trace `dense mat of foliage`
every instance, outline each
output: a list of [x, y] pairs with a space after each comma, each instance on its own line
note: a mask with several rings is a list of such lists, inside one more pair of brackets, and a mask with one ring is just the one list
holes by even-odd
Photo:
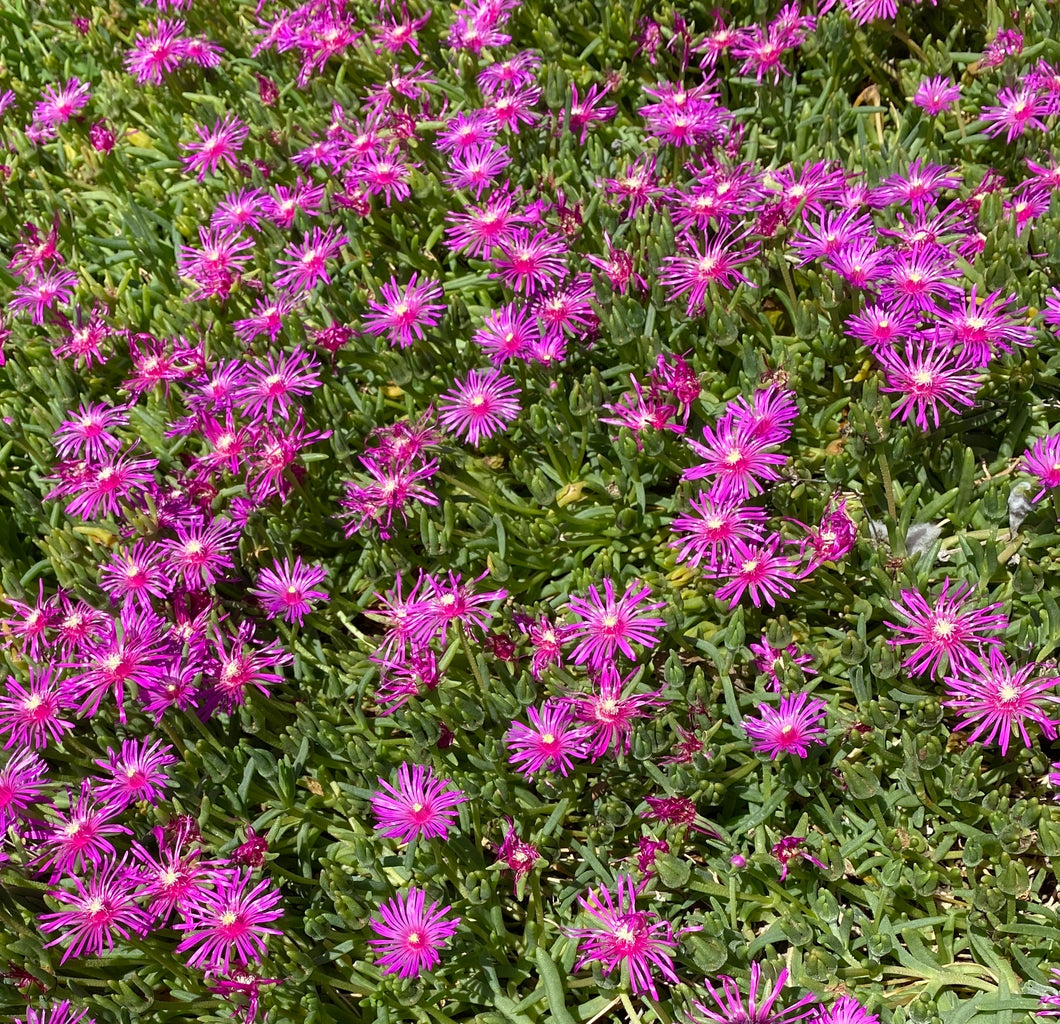
[[1049, 143], [1060, 113], [1060, 10], [1055, 3], [882, 0], [661, 4], [484, 0], [467, 6], [296, 0], [7, 1], [0, 5], [0, 593], [6, 682], [0, 682], [0, 1001], [15, 1020], [519, 1023], [694, 1020], [733, 1024], [1013, 1021], [1054, 1008], [1060, 809], [1055, 802], [1060, 464], [1057, 163]]

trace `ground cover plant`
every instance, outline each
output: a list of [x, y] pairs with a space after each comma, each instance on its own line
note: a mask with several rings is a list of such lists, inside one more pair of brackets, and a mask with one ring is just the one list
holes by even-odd
[[1058, 1013], [1057, 933], [1060, 464], [1057, 120], [1060, 116], [1060, 9], [1056, 3], [871, 0], [662, 4], [486, 0], [468, 5], [275, 0], [9, 1], [0, 6], [0, 746], [0, 1000], [7, 1019], [45, 1023], [170, 1021], [794, 1024], [1013, 1021]]

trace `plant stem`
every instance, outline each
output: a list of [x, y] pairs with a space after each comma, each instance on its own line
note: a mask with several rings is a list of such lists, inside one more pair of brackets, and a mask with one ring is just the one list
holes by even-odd
[[898, 536], [898, 520], [890, 468], [884, 445], [881, 443], [876, 445], [876, 451], [881, 477], [884, 487], [890, 524], [890, 535], [892, 552], [899, 557], [904, 556], [905, 552], [904, 538]]
[[488, 690], [485, 682], [481, 674], [477, 661], [472, 652], [465, 633], [462, 627], [458, 623], [458, 628], [461, 644], [467, 659], [478, 684], [484, 696], [488, 694]]

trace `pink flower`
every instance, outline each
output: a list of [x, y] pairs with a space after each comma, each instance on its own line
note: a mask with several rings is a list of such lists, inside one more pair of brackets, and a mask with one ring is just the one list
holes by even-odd
[[439, 420], [442, 425], [473, 445], [478, 445], [481, 440], [490, 438], [507, 427], [519, 415], [520, 407], [518, 400], [519, 390], [512, 379], [503, 375], [496, 369], [486, 370], [471, 370], [463, 380], [456, 379], [454, 388], [442, 395], [439, 404]]
[[804, 996], [787, 1008], [774, 1010], [774, 1006], [782, 991], [788, 976], [787, 969], [781, 969], [771, 992], [760, 1000], [758, 990], [761, 977], [759, 962], [753, 962], [751, 966], [750, 979], [746, 1008], [738, 985], [732, 977], [721, 976], [722, 990], [720, 994], [706, 978], [702, 983], [713, 1000], [716, 1008], [700, 1002], [693, 1002], [693, 1006], [700, 1016], [691, 1018], [698, 1024], [784, 1024], [794, 1024], [818, 1014], [817, 998], [811, 993]]
[[729, 566], [720, 566], [711, 572], [716, 575], [729, 577], [728, 581], [715, 593], [719, 600], [731, 599], [729, 607], [733, 608], [749, 593], [753, 605], [759, 609], [763, 603], [775, 608], [776, 598], [789, 598], [794, 591], [793, 581], [799, 578], [798, 561], [776, 553], [782, 538], [778, 534], [762, 542], [750, 544], [740, 539], [732, 540], [733, 560]]
[[565, 241], [560, 237], [550, 234], [547, 229], [540, 229], [532, 238], [529, 229], [515, 228], [506, 240], [497, 242], [501, 255], [493, 260], [495, 271], [489, 276], [498, 278], [515, 291], [531, 295], [555, 285], [565, 276], [567, 270], [566, 257], [568, 249]]
[[497, 852], [497, 860], [504, 863], [507, 868], [513, 873], [516, 891], [520, 881], [531, 873], [540, 855], [536, 847], [521, 840], [511, 819], [508, 818], [508, 830], [500, 847]]
[[89, 864], [98, 870], [106, 859], [115, 855], [115, 848], [109, 837], [121, 834], [131, 834], [131, 829], [112, 821], [121, 809], [111, 804], [98, 802], [88, 779], [83, 779], [80, 791], [76, 796], [71, 794], [69, 809], [55, 812], [56, 820], [48, 825], [40, 841], [41, 851], [36, 860], [38, 868], [52, 867], [51, 877], [53, 881], [82, 870]]
[[94, 519], [104, 516], [121, 516], [124, 501], [141, 493], [144, 485], [154, 483], [154, 472], [158, 464], [156, 459], [133, 459], [133, 448], [119, 455], [93, 464], [82, 464], [82, 475], [68, 482], [63, 482], [45, 497], [57, 497], [63, 494], [75, 495], [65, 507], [65, 513], [87, 519]]
[[574, 664], [588, 664], [592, 670], [599, 671], [612, 663], [616, 652], [620, 650], [631, 660], [636, 660], [637, 654], [629, 644], [634, 643], [651, 648], [660, 642], [653, 632], [666, 626], [665, 619], [647, 616], [647, 612], [666, 606], [661, 602], [640, 606], [652, 590], [646, 585], [628, 584], [622, 596], [616, 599], [612, 581], [606, 576], [603, 580], [604, 597], [594, 585], [590, 585], [588, 598], [569, 597], [568, 609], [581, 620], [572, 625], [571, 636], [582, 638], [570, 657]]
[[379, 778], [382, 790], [374, 792], [370, 800], [377, 819], [376, 827], [385, 836], [409, 842], [418, 837], [448, 839], [448, 828], [454, 825], [457, 815], [456, 807], [467, 800], [462, 791], [449, 788], [451, 781], [435, 777], [431, 767], [404, 763], [398, 768], [398, 783], [397, 788]]
[[188, 967], [215, 972], [229, 972], [233, 962], [244, 967], [265, 955], [267, 936], [283, 934], [281, 930], [266, 925], [284, 915], [278, 907], [282, 897], [270, 878], [262, 878], [251, 888], [253, 873], [219, 872], [215, 875], [215, 889], [203, 891], [195, 899], [189, 899], [182, 909], [186, 919], [174, 926], [187, 933], [176, 948], [177, 953], [194, 950], [186, 962]]
[[109, 747], [106, 759], [93, 762], [108, 773], [110, 777], [96, 784], [95, 789], [101, 801], [121, 810], [136, 802], [143, 801], [153, 804], [157, 804], [170, 784], [165, 768], [178, 762], [172, 753], [173, 748], [157, 739], [145, 738], [141, 740], [123, 740], [119, 754]]
[[703, 243], [701, 247], [693, 240], [688, 243], [689, 252], [666, 257], [658, 274], [659, 282], [670, 289], [666, 297], [666, 302], [674, 302], [687, 293], [686, 316], [698, 316], [706, 304], [709, 285], [714, 284], [731, 291], [740, 282], [752, 287], [753, 283], [737, 269], [750, 261], [757, 251], [757, 243], [740, 247], [741, 239], [730, 234], [723, 234]]
[[540, 711], [532, 706], [527, 710], [530, 726], [514, 721], [505, 739], [510, 751], [509, 761], [527, 776], [546, 768], [553, 772], [559, 771], [564, 777], [572, 770], [574, 761], [586, 758], [588, 751], [587, 747], [591, 730], [586, 727], [574, 727], [570, 710], [552, 702], [545, 702]]
[[74, 272], [59, 268], [43, 271], [16, 287], [8, 304], [11, 310], [24, 309], [29, 311], [32, 323], [42, 325], [45, 321], [45, 313], [57, 303], [67, 304], [71, 301], [78, 278]]
[[849, 996], [845, 996], [837, 999], [826, 1011], [822, 1010], [818, 1024], [879, 1024], [879, 1016], [871, 1014], [855, 999]]
[[755, 752], [769, 753], [772, 761], [781, 753], [794, 754], [801, 758], [805, 758], [811, 745], [824, 744], [825, 730], [819, 726], [826, 716], [827, 706], [824, 701], [804, 693], [796, 693], [782, 697], [778, 708], [762, 704], [758, 718], [744, 718], [745, 733], [754, 741], [752, 748]]
[[115, 408], [102, 403], [82, 403], [76, 413], [67, 413], [71, 417], [60, 424], [54, 435], [54, 443], [59, 456], [64, 459], [82, 457], [92, 460], [103, 460], [108, 452], [120, 449], [121, 441], [111, 433], [114, 428], [127, 425], [128, 413], [124, 407]]
[[47, 764], [32, 750], [20, 750], [11, 755], [7, 762], [0, 770], [0, 834], [6, 835], [8, 829], [26, 810], [30, 805], [42, 799], [49, 780], [46, 776]]
[[594, 922], [588, 927], [565, 929], [565, 934], [580, 941], [575, 972], [591, 961], [599, 961], [606, 976], [624, 963], [628, 968], [632, 991], [635, 995], [647, 992], [654, 1000], [659, 998], [653, 975], [653, 969], [675, 985], [679, 980], [672, 966], [673, 951], [677, 946], [672, 926], [652, 912], [636, 911], [637, 886], [631, 876], [619, 876], [616, 880], [614, 897], [605, 885], [578, 899], [579, 906]]
[[937, 116], [950, 107], [960, 98], [960, 87], [952, 82], [948, 77], [936, 76], [922, 81], [917, 88], [912, 99], [914, 104], [924, 110], [930, 115]]
[[241, 412], [254, 421], [273, 420], [276, 414], [287, 420], [297, 398], [308, 395], [320, 385], [318, 359], [311, 353], [297, 345], [290, 354], [283, 356], [269, 355], [262, 364], [249, 366], [245, 381], [234, 388], [233, 397]]
[[950, 580], [947, 576], [937, 599], [930, 605], [918, 591], [904, 589], [894, 607], [897, 613], [908, 622], [904, 625], [885, 622], [886, 626], [897, 631], [897, 636], [888, 642], [893, 646], [915, 646], [915, 650], [903, 663], [903, 667], [919, 675], [942, 675], [945, 667], [954, 673], [975, 673], [980, 658], [992, 647], [1000, 647], [1002, 641], [998, 634], [1009, 626], [1006, 616], [994, 610], [1002, 607], [1000, 602], [981, 608], [964, 607], [974, 587], [971, 583], [960, 585], [949, 595]]
[[183, 159], [185, 172], [198, 171], [197, 179], [201, 182], [207, 173], [215, 174], [221, 165], [235, 167], [243, 143], [247, 137], [249, 130], [234, 114], [228, 114], [222, 119], [218, 119], [212, 129], [207, 129], [201, 125], [194, 126], [200, 140], [182, 144], [182, 149], [189, 154]]
[[623, 679], [612, 665], [606, 665], [595, 681], [595, 689], [587, 694], [573, 694], [561, 698], [558, 703], [571, 709], [576, 719], [587, 724], [590, 729], [588, 756], [595, 761], [613, 748], [615, 753], [630, 753], [634, 720], [648, 717], [649, 709], [664, 706], [669, 702], [659, 699], [660, 689], [644, 693], [632, 692], [636, 669]]
[[439, 908], [436, 901], [425, 907], [426, 896], [423, 890], [412, 887], [403, 893], [399, 892], [389, 901], [379, 906], [379, 918], [371, 918], [371, 926], [377, 938], [369, 940], [369, 945], [382, 955], [375, 962], [385, 973], [396, 973], [403, 978], [417, 977], [422, 971], [433, 969], [440, 961], [439, 950], [444, 948], [459, 926], [461, 918], [446, 918], [449, 906]]
[[1037, 502], [1050, 490], [1060, 486], [1060, 434], [1054, 434], [1037, 439], [1032, 447], [1024, 453], [1022, 467], [1027, 472], [1037, 477], [1042, 487], [1032, 500]]
[[216, 583], [225, 569], [234, 566], [231, 554], [235, 547], [241, 530], [238, 524], [222, 518], [203, 520], [191, 525], [177, 525], [177, 539], [167, 539], [160, 542], [165, 550], [166, 568], [189, 588], [197, 589]]
[[890, 418], [900, 418], [904, 423], [911, 418], [921, 430], [938, 429], [941, 423], [940, 407], [954, 414], [973, 406], [983, 378], [968, 346], [958, 349], [951, 344], [936, 338], [915, 343], [908, 339], [903, 349], [879, 349], [876, 355], [884, 370], [885, 381], [880, 390], [902, 396], [893, 409]]
[[974, 727], [968, 741], [979, 741], [986, 745], [998, 743], [1002, 756], [1006, 755], [1011, 736], [1017, 732], [1027, 748], [1033, 745], [1026, 728], [1026, 721], [1035, 722], [1048, 739], [1055, 739], [1058, 721], [1046, 712], [1042, 704], [1059, 702], [1055, 694], [1044, 695], [1060, 683], [1060, 677], [1030, 679], [1038, 667], [1034, 662], [1014, 670], [998, 650], [992, 648], [989, 653], [989, 665], [978, 662], [959, 676], [946, 676], [944, 683], [952, 699], [945, 701], [945, 705], [959, 710], [963, 715], [956, 728], [960, 729]]
[[43, 666], [29, 669], [29, 684], [26, 688], [12, 676], [7, 677], [7, 694], [0, 698], [0, 736], [4, 737], [4, 749], [15, 747], [42, 750], [51, 742], [61, 742], [64, 734], [73, 728], [73, 723], [62, 717], [63, 712], [73, 707], [68, 687], [62, 684], [51, 667]]
[[148, 917], [135, 900], [137, 881], [122, 861], [97, 869], [87, 881], [75, 877], [70, 879], [75, 891], [51, 890], [48, 894], [50, 898], [68, 906], [66, 910], [39, 915], [41, 929], [46, 933], [59, 932], [56, 938], [46, 944], [46, 948], [70, 940], [60, 961], [86, 954], [101, 956], [105, 948], [113, 950], [116, 938], [125, 940], [146, 934], [151, 924]]
[[42, 99], [34, 109], [33, 120], [41, 126], [52, 127], [69, 121], [72, 116], [82, 110], [89, 100], [89, 84], [80, 82], [75, 76], [60, 86], [49, 85], [44, 89]]
[[153, 25], [148, 36], [137, 35], [132, 49], [126, 53], [125, 65], [128, 72], [133, 75], [140, 84], [161, 84], [165, 76], [179, 67], [186, 57], [187, 40], [182, 36], [186, 24], [181, 20], [162, 20]]
[[16, 1019], [12, 1024], [95, 1024], [94, 1018], [87, 1018], [87, 1009], [73, 1012], [69, 1000], [62, 1000], [45, 1009], [37, 1011], [32, 1007], [27, 1007], [25, 1021]]
[[703, 430], [704, 444], [688, 439], [688, 445], [702, 460], [701, 464], [685, 470], [682, 478], [691, 480], [713, 477], [714, 481], [708, 493], [712, 499], [723, 502], [743, 499], [761, 493], [763, 483], [776, 481], [780, 476], [774, 467], [785, 464], [786, 456], [770, 450], [774, 445], [761, 433], [756, 424], [744, 417], [738, 418], [731, 412], [726, 412], [714, 427], [705, 426]]
[[303, 565], [301, 557], [297, 557], [293, 563], [286, 557], [281, 564], [277, 559], [272, 569], [265, 569], [259, 574], [257, 586], [248, 592], [258, 598], [265, 610], [268, 618], [282, 616], [287, 622], [295, 622], [300, 626], [305, 615], [311, 611], [310, 600], [328, 600], [328, 592], [312, 589], [324, 580], [327, 574], [326, 570], [320, 566]]
[[443, 298], [442, 288], [437, 282], [429, 281], [418, 284], [418, 274], [413, 274], [408, 283], [402, 289], [395, 278], [381, 286], [382, 302], [369, 301], [372, 312], [364, 316], [364, 325], [367, 333], [373, 335], [386, 334], [391, 344], [403, 349], [413, 344], [414, 339], [424, 340], [425, 330], [436, 327], [447, 307], [444, 302], [431, 301]]
[[277, 266], [283, 268], [274, 278], [274, 286], [293, 295], [310, 290], [318, 283], [330, 284], [331, 280], [326, 267], [326, 261], [337, 257], [349, 239], [336, 228], [328, 228], [325, 232], [314, 226], [310, 236], [299, 245], [288, 246], [277, 260]]
[[171, 844], [166, 841], [161, 827], [153, 831], [159, 847], [158, 857], [153, 855], [137, 842], [132, 843], [132, 856], [141, 863], [130, 869], [138, 877], [141, 887], [139, 895], [147, 901], [147, 908], [156, 926], [165, 927], [175, 909], [184, 914], [187, 907], [204, 899], [220, 865], [216, 862], [200, 860], [200, 851], [196, 848], [188, 849], [185, 845], [190, 837], [183, 833], [178, 834]]

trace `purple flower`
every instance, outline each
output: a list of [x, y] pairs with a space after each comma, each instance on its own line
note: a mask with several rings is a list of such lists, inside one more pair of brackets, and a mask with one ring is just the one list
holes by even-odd
[[605, 976], [624, 963], [628, 969], [633, 994], [648, 993], [654, 1000], [659, 998], [652, 969], [675, 985], [679, 980], [672, 966], [673, 951], [677, 946], [672, 926], [652, 912], [636, 911], [637, 887], [631, 875], [617, 877], [614, 897], [605, 885], [579, 898], [579, 906], [594, 922], [588, 927], [564, 929], [567, 935], [580, 941], [575, 972], [591, 961], [600, 961]]
[[46, 776], [47, 766], [36, 753], [30, 750], [20, 750], [12, 754], [5, 765], [0, 770], [0, 834], [6, 834], [8, 828], [29, 806], [42, 798], [48, 782]]
[[798, 561], [776, 553], [782, 538], [777, 534], [763, 541], [751, 544], [739, 539], [732, 540], [733, 558], [732, 564], [711, 570], [713, 574], [729, 577], [728, 581], [716, 591], [716, 595], [719, 600], [731, 599], [729, 607], [734, 608], [745, 595], [749, 594], [753, 605], [759, 609], [763, 603], [775, 608], [776, 598], [789, 598], [794, 591], [793, 581], [799, 578]]
[[429, 281], [418, 284], [418, 274], [413, 274], [408, 283], [402, 288], [394, 277], [381, 287], [382, 302], [369, 301], [372, 312], [363, 317], [366, 333], [373, 335], [386, 334], [390, 343], [404, 349], [413, 344], [414, 339], [422, 340], [425, 336], [425, 330], [436, 326], [447, 307], [444, 302], [432, 301], [443, 298], [442, 288], [437, 282]]
[[267, 925], [283, 916], [283, 911], [277, 907], [283, 897], [269, 878], [262, 878], [251, 888], [252, 872], [219, 872], [214, 875], [215, 889], [201, 892], [182, 907], [186, 919], [176, 924], [176, 928], [187, 933], [176, 948], [176, 952], [194, 951], [186, 962], [188, 967], [209, 971], [229, 973], [233, 962], [242, 967], [259, 960], [267, 951], [267, 936], [283, 934], [281, 930]]
[[50, 898], [68, 906], [65, 910], [40, 915], [41, 930], [46, 933], [59, 932], [57, 936], [46, 944], [46, 948], [70, 940], [60, 961], [87, 954], [99, 956], [107, 949], [113, 949], [117, 938], [125, 940], [146, 934], [150, 926], [149, 918], [136, 901], [137, 879], [123, 861], [98, 868], [87, 881], [77, 877], [69, 879], [75, 891], [51, 890], [48, 894]]
[[108, 747], [106, 759], [93, 762], [108, 773], [110, 777], [96, 784], [95, 791], [100, 800], [120, 810], [140, 800], [156, 805], [170, 784], [165, 768], [178, 762], [172, 753], [173, 748], [157, 739], [145, 738], [141, 740], [124, 740], [119, 753]]
[[518, 396], [520, 392], [511, 378], [503, 375], [496, 369], [484, 370], [471, 370], [463, 380], [456, 379], [454, 388], [441, 396], [439, 403], [439, 421], [446, 428], [473, 445], [506, 429], [509, 423], [516, 419], [520, 411]]
[[666, 626], [665, 620], [645, 614], [666, 605], [661, 602], [642, 605], [643, 600], [651, 594], [651, 587], [630, 582], [620, 597], [616, 599], [613, 583], [606, 576], [603, 580], [603, 597], [595, 586], [590, 584], [588, 597], [569, 597], [568, 609], [581, 620], [571, 627], [571, 636], [581, 640], [570, 656], [574, 664], [588, 664], [592, 670], [599, 671], [612, 663], [616, 652], [620, 650], [631, 660], [636, 660], [637, 654], [629, 644], [634, 643], [651, 648], [660, 642], [654, 632]]
[[540, 710], [531, 706], [527, 711], [530, 726], [514, 721], [505, 739], [510, 751], [509, 761], [528, 777], [545, 768], [566, 776], [573, 767], [573, 762], [588, 756], [588, 743], [592, 730], [586, 727], [574, 726], [571, 711], [555, 702], [546, 702]]
[[300, 626], [305, 615], [311, 611], [310, 601], [315, 600], [328, 600], [327, 591], [312, 589], [324, 580], [327, 574], [326, 570], [320, 566], [303, 565], [301, 557], [297, 557], [293, 563], [286, 557], [283, 562], [276, 561], [272, 569], [263, 569], [259, 575], [257, 586], [248, 592], [258, 598], [265, 610], [268, 618], [282, 616], [287, 622], [295, 622]]
[[804, 693], [796, 693], [782, 697], [777, 708], [762, 704], [758, 718], [745, 718], [743, 724], [747, 734], [754, 742], [752, 748], [755, 752], [770, 753], [770, 760], [775, 760], [781, 753], [792, 754], [804, 759], [808, 754], [809, 746], [824, 743], [825, 730], [819, 725], [826, 718], [827, 706], [824, 701]]
[[917, 88], [912, 99], [913, 103], [933, 116], [937, 116], [960, 99], [960, 87], [949, 79], [941, 76], [936, 76], [922, 81]]
[[1050, 490], [1060, 486], [1060, 434], [1054, 434], [1037, 439], [1032, 447], [1024, 453], [1022, 466], [1023, 470], [1037, 477], [1042, 487], [1032, 500], [1037, 502]]
[[369, 940], [369, 945], [382, 955], [375, 962], [385, 973], [396, 973], [403, 978], [417, 977], [422, 971], [433, 969], [440, 961], [439, 950], [444, 948], [459, 926], [461, 918], [446, 918], [449, 906], [439, 908], [436, 901], [425, 907], [426, 895], [422, 889], [411, 888], [380, 905], [378, 918], [371, 918], [371, 926], [377, 937]]
[[1025, 727], [1028, 721], [1035, 722], [1048, 739], [1055, 739], [1058, 720], [1048, 713], [1043, 705], [1058, 703], [1058, 696], [1046, 692], [1056, 688], [1060, 681], [1057, 677], [1030, 679], [1039, 666], [1032, 662], [1018, 669], [1013, 668], [996, 648], [989, 651], [989, 665], [977, 661], [972, 669], [967, 669], [959, 676], [947, 676], [944, 682], [951, 699], [943, 703], [958, 710], [963, 715], [956, 728], [960, 729], [974, 727], [968, 739], [988, 745], [996, 743], [1004, 757], [1013, 734], [1018, 732], [1027, 748], [1034, 746]]
[[397, 788], [379, 778], [382, 790], [374, 792], [370, 800], [377, 819], [376, 827], [385, 836], [408, 842], [419, 836], [447, 839], [449, 827], [453, 825], [457, 816], [455, 808], [466, 801], [465, 795], [458, 789], [450, 789], [450, 780], [435, 777], [430, 767], [404, 763], [399, 767]]
[[218, 119], [212, 129], [199, 125], [193, 126], [200, 140], [181, 144], [183, 149], [188, 155], [183, 160], [185, 172], [198, 171], [197, 178], [201, 183], [207, 173], [216, 173], [220, 166], [235, 166], [243, 143], [250, 130], [234, 114], [228, 114], [222, 119]]
[[55, 812], [56, 820], [46, 826], [40, 841], [41, 850], [36, 859], [38, 869], [52, 867], [51, 878], [54, 881], [82, 870], [88, 865], [99, 869], [107, 858], [114, 857], [116, 852], [110, 837], [121, 834], [131, 834], [131, 829], [112, 820], [120, 811], [120, 807], [98, 801], [88, 779], [83, 779], [79, 793], [75, 796], [71, 795], [69, 809]]
[[950, 579], [946, 577], [938, 598], [931, 604], [917, 591], [904, 589], [895, 605], [896, 612], [908, 622], [904, 625], [885, 622], [886, 626], [896, 631], [898, 636], [888, 642], [893, 646], [915, 646], [915, 650], [903, 663], [903, 667], [919, 675], [943, 675], [945, 666], [952, 673], [974, 673], [981, 658], [989, 648], [1001, 646], [1000, 632], [1008, 627], [1006, 616], [994, 610], [1002, 607], [1000, 602], [981, 608], [965, 607], [974, 587], [971, 583], [961, 585], [949, 594]]
[[692, 1002], [699, 1015], [691, 1018], [699, 1024], [793, 1024], [811, 1017], [819, 1012], [816, 999], [812, 994], [805, 995], [789, 1007], [782, 1009], [773, 1008], [782, 991], [789, 975], [786, 969], [780, 970], [777, 980], [770, 993], [760, 1000], [758, 991], [761, 978], [761, 970], [758, 961], [751, 964], [750, 980], [746, 1008], [738, 985], [733, 978], [721, 975], [722, 991], [718, 992], [710, 981], [705, 979], [703, 984], [714, 1002], [714, 1006], [699, 1002]]

